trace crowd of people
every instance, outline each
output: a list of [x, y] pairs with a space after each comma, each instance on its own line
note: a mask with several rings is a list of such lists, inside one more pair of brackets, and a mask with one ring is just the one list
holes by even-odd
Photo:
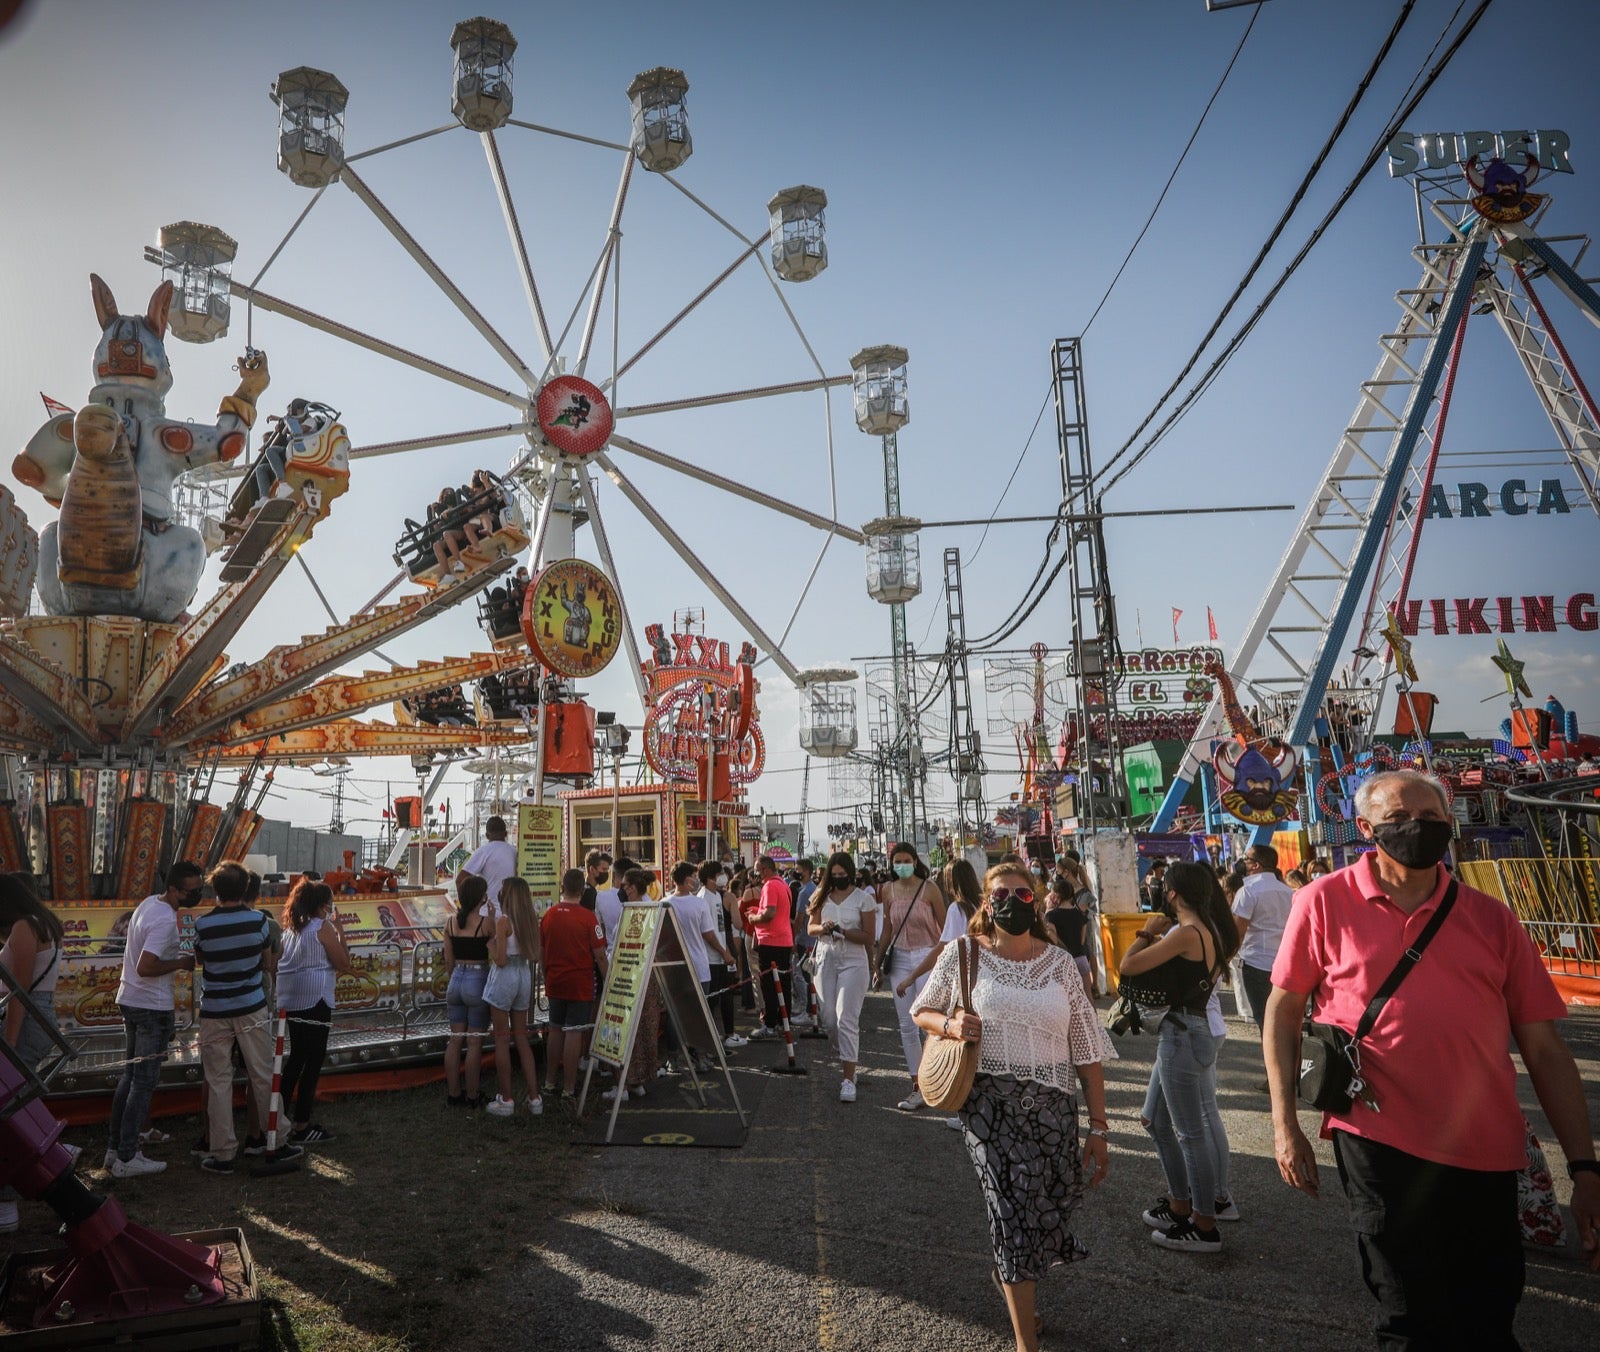
[[[1269, 846], [1252, 846], [1232, 868], [1191, 860], [1155, 860], [1142, 887], [1143, 923], [1109, 980], [1154, 1025], [1155, 1055], [1139, 1123], [1153, 1143], [1163, 1190], [1140, 1217], [1157, 1247], [1202, 1256], [1223, 1250], [1221, 1224], [1242, 1219], [1229, 1177], [1229, 1143], [1217, 1099], [1217, 1056], [1227, 1029], [1218, 998], [1230, 972], [1260, 1031], [1278, 1168], [1285, 1183], [1315, 1198], [1322, 1190], [1316, 1157], [1300, 1125], [1303, 1022], [1360, 1042], [1349, 1098], [1321, 1118], [1353, 1220], [1362, 1276], [1378, 1306], [1382, 1348], [1516, 1347], [1512, 1325], [1523, 1282], [1517, 1186], [1528, 1136], [1506, 1042], [1514, 1041], [1573, 1177], [1572, 1214], [1588, 1264], [1600, 1271], [1600, 1173], [1578, 1068], [1554, 1026], [1566, 1011], [1533, 944], [1507, 907], [1461, 883], [1443, 863], [1452, 832], [1447, 799], [1436, 779], [1401, 770], [1372, 776], [1357, 795], [1358, 827], [1374, 848], [1341, 870], [1313, 858], [1297, 880]], [[1050, 1269], [1085, 1257], [1073, 1218], [1115, 1159], [1103, 1066], [1118, 1055], [1099, 1008], [1095, 889], [1080, 860], [1068, 853], [1046, 878], [1013, 855], [979, 875], [963, 858], [932, 872], [911, 843], [894, 844], [882, 870], [864, 870], [844, 851], [781, 873], [775, 861], [679, 863], [664, 882], [632, 860], [595, 850], [561, 877], [559, 898], [539, 916], [498, 817], [456, 878], [456, 907], [443, 932], [449, 1023], [445, 1102], [506, 1117], [553, 1102], [572, 1113], [611, 959], [629, 906], [662, 901], [673, 917], [656, 959], [688, 970], [710, 1017], [674, 1028], [655, 982], [646, 982], [631, 1053], [604, 1099], [644, 1096], [659, 1073], [714, 1067], [723, 1051], [782, 1036], [815, 1015], [838, 1063], [840, 1104], [857, 1102], [863, 1003], [874, 988], [891, 1000], [909, 1088], [896, 1107], [909, 1114], [928, 1107], [919, 1082], [926, 1038], [975, 1044], [970, 1092], [951, 1106], [983, 1198], [993, 1250], [992, 1280], [1004, 1298], [1018, 1349], [1038, 1347], [1037, 1283]], [[111, 1107], [106, 1168], [117, 1179], [165, 1170], [144, 1148], [167, 1138], [149, 1123], [150, 1102], [173, 1032], [174, 976], [198, 967], [206, 977], [199, 1010], [205, 1105], [201, 1169], [229, 1174], [238, 1155], [265, 1151], [269, 1010], [290, 1009], [285, 1156], [333, 1140], [313, 1115], [338, 975], [351, 965], [326, 884], [302, 878], [276, 921], [256, 904], [260, 880], [232, 861], [208, 874], [183, 861], [131, 915], [118, 994], [127, 1056]], [[21, 874], [0, 878], [0, 956], [48, 1015], [63, 930]], [[48, 1041], [10, 1002], [3, 1035], [26, 1059], [40, 1059]], [[241, 1144], [232, 1103], [236, 1055], [251, 1089]], [[195, 916], [192, 953], [178, 943], [177, 912], [198, 910], [206, 888], [215, 904]], [[548, 1005], [542, 1073], [533, 1019], [540, 972]], [[486, 1095], [481, 1052], [492, 1041], [497, 1093]], [[17, 1197], [0, 1193], [0, 1230], [15, 1228]]]

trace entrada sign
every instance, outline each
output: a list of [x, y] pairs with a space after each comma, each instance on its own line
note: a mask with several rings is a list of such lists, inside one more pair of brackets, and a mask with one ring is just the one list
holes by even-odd
[[1532, 132], [1517, 129], [1498, 132], [1487, 131], [1447, 132], [1419, 134], [1401, 131], [1388, 142], [1389, 172], [1392, 177], [1403, 177], [1424, 168], [1432, 170], [1448, 169], [1472, 159], [1518, 162], [1531, 157], [1544, 171], [1572, 173], [1568, 152], [1571, 138], [1563, 131], [1550, 129]]

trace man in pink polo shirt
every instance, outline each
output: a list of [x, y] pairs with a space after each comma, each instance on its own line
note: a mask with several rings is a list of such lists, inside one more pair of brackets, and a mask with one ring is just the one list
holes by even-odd
[[[1570, 1164], [1573, 1214], [1589, 1265], [1600, 1271], [1600, 1182], [1587, 1107], [1574, 1059], [1554, 1026], [1566, 1011], [1529, 937], [1503, 902], [1460, 884], [1454, 906], [1361, 1045], [1361, 1072], [1375, 1107], [1359, 1099], [1348, 1112], [1325, 1114], [1320, 1135], [1331, 1140], [1360, 1250], [1363, 1278], [1381, 1307], [1376, 1342], [1385, 1349], [1514, 1349], [1513, 1320], [1524, 1283], [1515, 1175], [1525, 1162], [1525, 1136], [1509, 1042], [1515, 1040], [1537, 1095]], [[1446, 795], [1438, 780], [1409, 770], [1374, 775], [1356, 793], [1357, 825], [1376, 852], [1299, 890], [1275, 963], [1264, 1034], [1277, 1160], [1284, 1181], [1316, 1198], [1318, 1175], [1313, 1149], [1299, 1126], [1296, 1103], [1298, 1040], [1308, 1000], [1315, 998], [1315, 1020], [1353, 1033], [1369, 1000], [1435, 914], [1451, 878], [1440, 864], [1453, 836]]]

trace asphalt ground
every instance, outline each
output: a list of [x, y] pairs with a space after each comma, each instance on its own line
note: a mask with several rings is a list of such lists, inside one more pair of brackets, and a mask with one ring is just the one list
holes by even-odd
[[[586, 1202], [544, 1228], [513, 1288], [522, 1294], [473, 1333], [478, 1348], [771, 1350], [1011, 1349], [1003, 1302], [987, 1280], [991, 1259], [980, 1191], [959, 1134], [931, 1111], [903, 1115], [893, 1107], [908, 1085], [888, 996], [872, 995], [864, 1010], [858, 1103], [837, 1102], [838, 1072], [825, 1041], [796, 1044], [808, 1076], [767, 1080], [746, 1146], [730, 1150], [657, 1147], [587, 1149], [573, 1155], [574, 1184]], [[1104, 1349], [1187, 1348], [1370, 1349], [1374, 1306], [1363, 1287], [1330, 1150], [1319, 1142], [1324, 1196], [1315, 1202], [1283, 1185], [1276, 1169], [1254, 1024], [1232, 1018], [1219, 1063], [1219, 1096], [1232, 1146], [1232, 1189], [1244, 1219], [1225, 1226], [1221, 1255], [1171, 1254], [1152, 1245], [1138, 1214], [1163, 1187], [1152, 1144], [1137, 1122], [1155, 1044], [1151, 1036], [1116, 1039], [1121, 1059], [1106, 1066], [1112, 1131], [1111, 1175], [1078, 1212], [1076, 1231], [1092, 1252], [1089, 1261], [1055, 1271], [1039, 1286], [1045, 1348]], [[1528, 1280], [1517, 1326], [1524, 1349], [1591, 1352], [1600, 1346], [1600, 1277], [1578, 1264], [1569, 1216], [1567, 1252], [1528, 1251]], [[1600, 1124], [1600, 1011], [1584, 1011], [1563, 1026], [1579, 1059], [1593, 1117]], [[742, 1077], [780, 1063], [782, 1044], [758, 1043], [729, 1057]], [[1570, 1195], [1560, 1155], [1523, 1075], [1523, 1102], [1551, 1154], [1562, 1204]]]

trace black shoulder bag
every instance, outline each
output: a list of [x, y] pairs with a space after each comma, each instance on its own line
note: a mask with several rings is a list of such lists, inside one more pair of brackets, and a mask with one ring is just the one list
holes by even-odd
[[1359, 1044], [1368, 1036], [1384, 1008], [1433, 939], [1455, 903], [1458, 890], [1457, 880], [1452, 879], [1435, 913], [1413, 946], [1409, 947], [1368, 1004], [1353, 1035], [1335, 1026], [1307, 1021], [1302, 1028], [1296, 1096], [1303, 1106], [1333, 1113], [1347, 1112], [1366, 1086], [1361, 1074]]

